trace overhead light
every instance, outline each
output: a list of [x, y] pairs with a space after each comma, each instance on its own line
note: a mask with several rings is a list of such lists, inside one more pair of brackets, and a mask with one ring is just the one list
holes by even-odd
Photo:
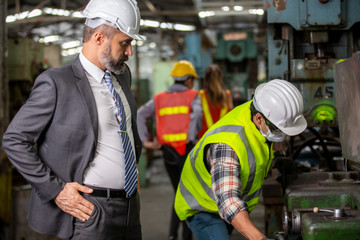
[[168, 29], [172, 30], [173, 28], [173, 24], [171, 23], [166, 23], [164, 22], [160, 24], [160, 28], [164, 29]]
[[18, 18], [14, 15], [10, 15], [6, 17], [6, 22], [8, 23], [15, 22], [17, 19]]
[[174, 29], [180, 31], [194, 31], [196, 29], [195, 26], [191, 25], [178, 24], [174, 24]]
[[6, 18], [6, 22], [9, 23], [28, 18], [32, 18], [40, 16], [44, 14], [44, 13], [50, 15], [61, 16], [79, 18], [84, 18], [84, 16], [78, 11], [71, 12], [71, 11], [63, 9], [47, 8], [42, 9], [44, 10], [38, 9], [34, 9], [31, 11], [26, 11], [12, 15], [8, 15]]
[[27, 17], [29, 18], [36, 17], [42, 15], [43, 11], [42, 13], [42, 10], [38, 9], [35, 9], [33, 10], [29, 13]]
[[242, 6], [235, 6], [233, 7], [234, 11], [241, 11], [245, 8]]
[[222, 9], [221, 10], [226, 12], [230, 10], [230, 7], [228, 6], [224, 6], [220, 8]]
[[156, 47], [156, 43], [155, 42], [151, 42], [150, 44], [149, 42], [149, 47], [153, 49]]
[[260, 15], [264, 15], [264, 10], [262, 9], [250, 9], [248, 10], [249, 14]]
[[151, 20], [145, 20], [141, 19], [140, 24], [141, 26], [159, 28], [160, 26], [160, 28], [173, 30], [184, 31], [193, 31], [196, 29], [195, 26], [192, 25], [176, 24], [164, 22], [161, 23], [157, 21]]
[[200, 11], [198, 14], [199, 17], [202, 18], [210, 17], [215, 15], [215, 12], [213, 11]]
[[8, 15], [6, 18], [6, 22], [9, 23], [14, 22], [18, 20], [22, 20], [26, 18], [31, 18], [36, 17], [42, 15], [43, 11], [39, 9], [35, 9], [30, 12], [31, 11], [26, 11], [12, 15]]
[[68, 56], [75, 55], [81, 52], [82, 48], [83, 47], [78, 47], [74, 48], [68, 49], [62, 51], [61, 55], [64, 56]]
[[42, 43], [48, 43], [55, 42], [59, 40], [59, 36], [57, 35], [50, 35], [39, 39], [39, 42]]
[[61, 16], [70, 16], [71, 14], [69, 10], [60, 9], [52, 8], [44, 8], [44, 12], [50, 15]]
[[141, 18], [140, 25], [147, 27], [158, 27], [160, 26], [160, 22], [151, 20], [142, 20]]
[[79, 40], [74, 40], [76, 41], [72, 41], [66, 42], [61, 45], [62, 49], [68, 49], [80, 46], [80, 44], [81, 44]]
[[83, 16], [82, 13], [79, 11], [75, 11], [71, 13], [71, 17], [78, 18], [85, 18], [84, 14]]

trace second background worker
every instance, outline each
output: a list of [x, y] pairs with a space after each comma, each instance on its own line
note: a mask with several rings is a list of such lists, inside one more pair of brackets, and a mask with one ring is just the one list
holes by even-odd
[[[197, 132], [201, 127], [202, 111], [201, 102], [197, 91], [192, 89], [194, 86], [194, 81], [198, 76], [193, 65], [189, 61], [181, 60], [175, 64], [170, 75], [174, 78], [174, 83], [165, 91], [157, 94], [145, 104], [138, 109], [138, 126], [139, 134], [145, 148], [162, 150], [166, 169], [170, 179], [175, 194], [180, 177], [182, 168], [188, 154], [195, 144], [197, 139]], [[170, 226], [169, 239], [177, 239], [177, 232], [180, 222], [172, 206], [172, 213]], [[148, 130], [146, 124], [146, 119], [155, 116], [157, 137], [152, 140], [148, 140]], [[192, 239], [192, 233], [184, 221], [183, 228], [183, 239], [186, 240]]]

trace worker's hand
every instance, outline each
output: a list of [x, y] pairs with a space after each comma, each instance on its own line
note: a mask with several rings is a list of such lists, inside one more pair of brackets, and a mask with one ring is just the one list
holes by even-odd
[[146, 148], [156, 150], [160, 149], [162, 145], [159, 142], [157, 138], [153, 138], [155, 139], [152, 141], [144, 141], [143, 143], [143, 147]]
[[85, 193], [92, 193], [93, 190], [76, 182], [66, 183], [66, 184], [62, 191], [58, 194], [54, 200], [58, 207], [67, 213], [77, 218], [82, 221], [88, 220], [93, 210], [94, 205], [79, 194], [79, 191]]

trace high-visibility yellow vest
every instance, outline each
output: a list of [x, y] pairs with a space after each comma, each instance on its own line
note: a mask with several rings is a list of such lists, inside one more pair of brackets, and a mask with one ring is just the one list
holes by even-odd
[[273, 150], [251, 120], [250, 105], [251, 101], [235, 108], [212, 126], [198, 142], [188, 156], [184, 165], [176, 195], [175, 202], [175, 210], [181, 221], [199, 212], [218, 213], [218, 209], [212, 189], [211, 176], [204, 163], [206, 154], [204, 151], [206, 145], [214, 143], [224, 143], [232, 147], [239, 159], [240, 165], [241, 193], [241, 197], [246, 203], [250, 212], [254, 209], [258, 202], [260, 193], [264, 179], [268, 173], [273, 157]]

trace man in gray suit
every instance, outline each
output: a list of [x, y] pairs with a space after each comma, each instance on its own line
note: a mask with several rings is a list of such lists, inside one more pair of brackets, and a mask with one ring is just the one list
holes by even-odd
[[[40, 233], [57, 236], [61, 238], [82, 239], [141, 239], [141, 229], [139, 217], [139, 198], [137, 192], [137, 171], [135, 165], [139, 158], [141, 150], [141, 145], [136, 126], [136, 105], [130, 90], [130, 71], [124, 62], [132, 55], [131, 40], [143, 40], [139, 33], [140, 14], [135, 0], [106, 0], [106, 6], [102, 0], [91, 0], [83, 12], [86, 18], [82, 51], [72, 64], [56, 69], [47, 70], [37, 77], [30, 97], [13, 119], [3, 137], [3, 147], [13, 165], [32, 186], [32, 192], [28, 214], [29, 224], [34, 230]], [[132, 162], [128, 154], [132, 155], [133, 165], [133, 175], [132, 191], [126, 189], [126, 180], [128, 172], [125, 168], [126, 162]], [[106, 75], [115, 90], [118, 98], [107, 88]], [[128, 140], [128, 146], [123, 145], [125, 133]], [[124, 128], [118, 128], [122, 123]]]

